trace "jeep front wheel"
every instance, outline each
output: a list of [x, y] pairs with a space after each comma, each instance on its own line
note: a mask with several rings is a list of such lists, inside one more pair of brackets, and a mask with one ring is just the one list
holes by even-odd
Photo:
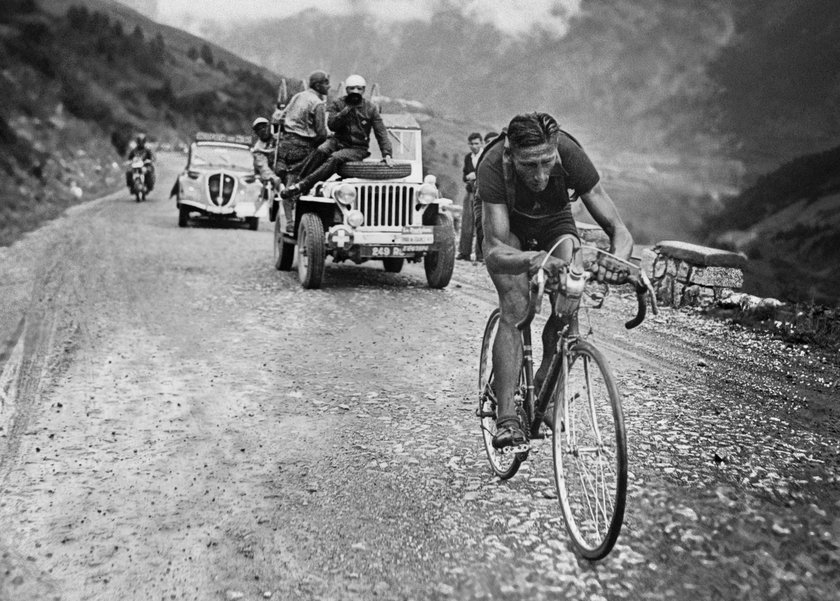
[[284, 234], [285, 228], [281, 223], [281, 219], [275, 219], [274, 224], [274, 253], [275, 269], [282, 271], [290, 271], [293, 263], [295, 244], [284, 241]]
[[438, 213], [435, 220], [436, 229], [439, 245], [437, 251], [429, 252], [424, 259], [424, 267], [429, 287], [434, 288], [443, 288], [447, 286], [453, 273], [455, 260], [455, 235], [451, 218], [446, 213]]
[[301, 217], [298, 232], [298, 271], [299, 279], [303, 287], [307, 289], [315, 289], [320, 287], [323, 275], [325, 262], [325, 232], [321, 218], [316, 213], [306, 213]]

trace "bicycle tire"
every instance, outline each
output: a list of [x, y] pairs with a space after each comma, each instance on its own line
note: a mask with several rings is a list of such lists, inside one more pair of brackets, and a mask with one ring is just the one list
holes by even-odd
[[[620, 395], [616, 381], [603, 354], [590, 343], [580, 340], [573, 344], [564, 358], [561, 379], [556, 388], [560, 395], [555, 397], [553, 447], [555, 481], [567, 531], [578, 553], [586, 559], [597, 560], [604, 558], [613, 548], [621, 530], [626, 503], [628, 470], [625, 427]], [[588, 402], [580, 403], [584, 397]]]
[[522, 462], [527, 457], [527, 453], [509, 454], [502, 453], [492, 445], [492, 441], [496, 431], [496, 402], [492, 387], [493, 381], [492, 371], [493, 367], [492, 356], [493, 346], [500, 319], [500, 309], [495, 309], [489, 316], [485, 329], [482, 341], [479, 370], [479, 386], [478, 415], [480, 422], [480, 429], [486, 453], [492, 470], [500, 479], [507, 480], [516, 474]]

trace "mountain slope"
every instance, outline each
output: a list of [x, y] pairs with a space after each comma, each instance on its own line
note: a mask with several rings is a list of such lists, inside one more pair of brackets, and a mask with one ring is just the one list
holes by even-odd
[[814, 300], [834, 305], [840, 304], [840, 145], [828, 151], [801, 157], [762, 177], [753, 185], [727, 204], [707, 225], [709, 241], [713, 244], [732, 247], [746, 252], [750, 258], [747, 270], [745, 287], [757, 294], [781, 297], [787, 300], [810, 301]]

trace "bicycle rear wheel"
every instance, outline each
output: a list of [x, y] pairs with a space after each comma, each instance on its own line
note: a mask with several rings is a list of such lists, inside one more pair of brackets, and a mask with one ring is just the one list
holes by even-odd
[[555, 480], [567, 531], [581, 556], [596, 561], [606, 556], [614, 546], [622, 525], [626, 501], [627, 481], [627, 462], [626, 437], [620, 395], [610, 368], [600, 351], [585, 341], [578, 341], [572, 345], [563, 362], [562, 379], [557, 387], [560, 394], [555, 400], [553, 448]]
[[[497, 402], [493, 386], [493, 348], [500, 319], [500, 311], [496, 308], [488, 319], [483, 338], [480, 357], [479, 376], [479, 404], [477, 414], [480, 420], [480, 425], [484, 446], [492, 469], [496, 475], [502, 479], [508, 479], [515, 475], [523, 460], [527, 457], [527, 453], [504, 453], [494, 447], [492, 441], [496, 431]], [[520, 375], [520, 388], [523, 380]]]

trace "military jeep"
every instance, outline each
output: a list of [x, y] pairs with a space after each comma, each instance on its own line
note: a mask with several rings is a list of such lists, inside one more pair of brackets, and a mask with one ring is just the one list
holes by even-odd
[[304, 288], [318, 288], [322, 283], [327, 256], [335, 263], [349, 261], [359, 264], [369, 261], [381, 261], [386, 272], [399, 273], [406, 262], [423, 262], [428, 285], [433, 288], [445, 288], [452, 277], [455, 257], [455, 234], [451, 215], [448, 210], [452, 200], [440, 197], [434, 176], [422, 174], [422, 144], [420, 126], [411, 114], [382, 114], [392, 145], [395, 165], [389, 167], [382, 162], [377, 143], [371, 141], [371, 156], [364, 160], [345, 164], [334, 177], [314, 185], [309, 194], [300, 196], [295, 204], [293, 234], [288, 234], [285, 216], [281, 210], [275, 222], [274, 243], [275, 268], [282, 271], [291, 270], [296, 256], [299, 280]]

